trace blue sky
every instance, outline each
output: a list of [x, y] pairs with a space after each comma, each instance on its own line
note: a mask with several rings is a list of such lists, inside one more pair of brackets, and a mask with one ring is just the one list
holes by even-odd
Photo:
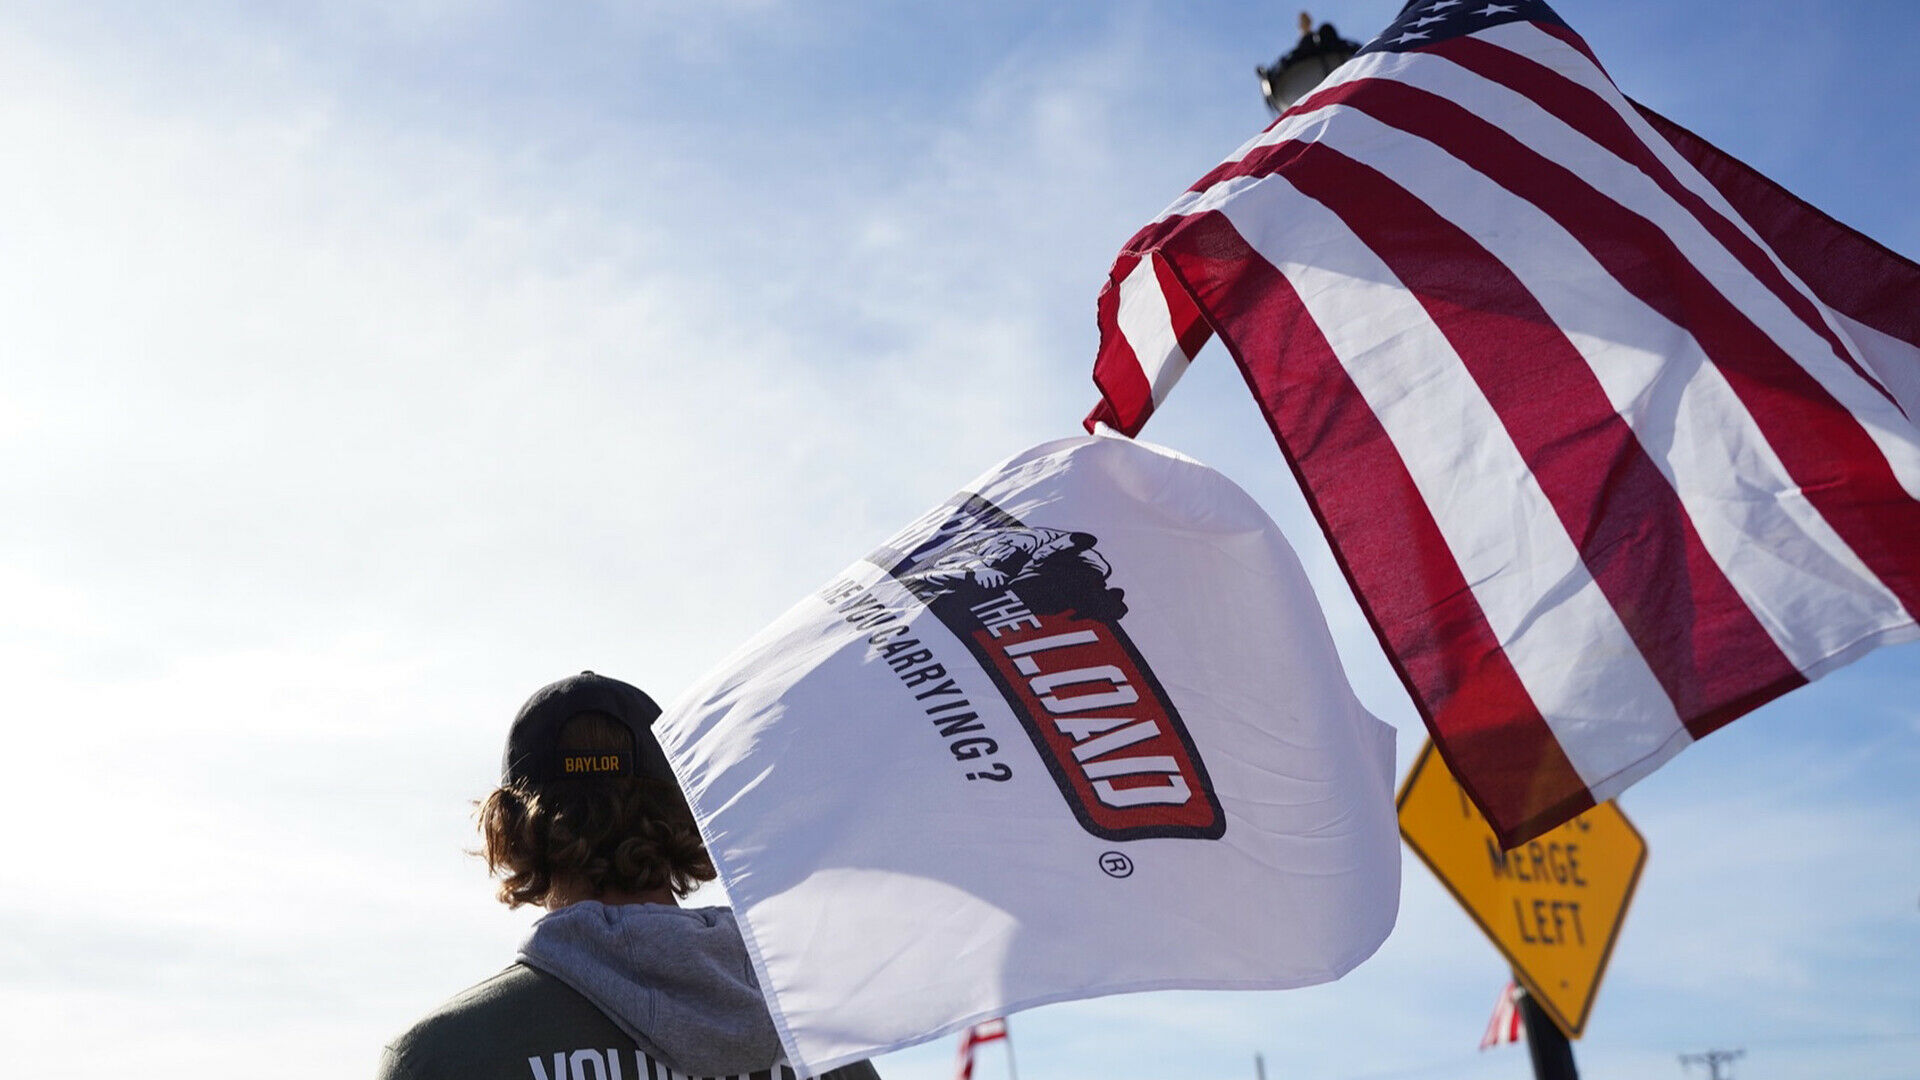
[[[530, 916], [495, 906], [470, 845], [469, 801], [490, 785], [507, 716], [532, 687], [582, 666], [620, 674], [666, 698], [796, 598], [995, 459], [1075, 428], [1092, 400], [1093, 299], [1121, 242], [1266, 119], [1251, 70], [1291, 45], [1293, 10], [1245, 3], [918, 6], [733, 2], [546, 5], [400, 0], [383, 4], [0, 4], [0, 506], [0, 660], [14, 760], [68, 765], [15, 773], [16, 806], [32, 808], [0, 880], [0, 993], [11, 1071], [32, 1076], [336, 1076], [370, 1072], [379, 1044], [440, 998], [502, 966]], [[1681, 1076], [1676, 1053], [1743, 1045], [1740, 1078], [1910, 1077], [1920, 1033], [1920, 645], [1885, 650], [1718, 732], [1624, 796], [1652, 854], [1578, 1057], [1589, 1076]], [[1919, 257], [1917, 74], [1896, 59], [1920, 42], [1920, 5], [1583, 2], [1557, 5], [1628, 91], [1903, 254]], [[1282, 994], [1150, 994], [1040, 1009], [1012, 1020], [1022, 1077], [1249, 1076], [1258, 1050], [1273, 1077], [1526, 1077], [1524, 1052], [1473, 1050], [1505, 971], [1420, 865], [1408, 862], [1399, 929], [1376, 957], [1339, 984]], [[1422, 736], [1224, 353], [1206, 352], [1146, 436], [1211, 463], [1255, 493], [1302, 552], [1362, 701], [1399, 729], [1403, 768]], [[1356, 0], [1313, 8], [1355, 39], [1386, 23], [1397, 4]], [[951, 1040], [884, 1059], [889, 1079], [949, 1076]]]

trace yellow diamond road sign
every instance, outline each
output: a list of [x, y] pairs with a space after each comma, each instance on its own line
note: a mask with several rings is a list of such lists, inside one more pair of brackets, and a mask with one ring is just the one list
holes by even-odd
[[1538, 838], [1504, 853], [1486, 822], [1429, 743], [1417, 759], [1398, 797], [1400, 830], [1406, 842], [1440, 879], [1509, 961], [1518, 979], [1569, 1037], [1580, 1037], [1647, 854], [1643, 838], [1613, 802], [1601, 804]]

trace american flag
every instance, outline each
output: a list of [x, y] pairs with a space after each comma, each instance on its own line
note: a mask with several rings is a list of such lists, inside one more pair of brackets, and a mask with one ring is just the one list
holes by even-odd
[[1484, 1051], [1498, 1045], [1519, 1042], [1524, 1035], [1525, 1027], [1518, 1001], [1519, 987], [1511, 980], [1502, 991], [1479, 1045], [1479, 1050]]
[[1100, 298], [1099, 405], [1089, 420], [1135, 434], [1213, 332], [1238, 362], [1376, 632], [1449, 764], [1505, 844], [1519, 843], [1616, 794], [1710, 730], [1881, 645], [1916, 637], [1920, 574], [1920, 267], [1832, 220], [1699, 138], [1624, 98], [1579, 36], [1540, 0], [1418, 0], [1322, 85], [1197, 183], [1125, 247]]
[[975, 1047], [985, 1043], [1005, 1040], [1010, 1042], [1006, 1021], [1002, 1018], [990, 1020], [970, 1026], [961, 1036], [957, 1066], [956, 1080], [971, 1080], [973, 1073]]

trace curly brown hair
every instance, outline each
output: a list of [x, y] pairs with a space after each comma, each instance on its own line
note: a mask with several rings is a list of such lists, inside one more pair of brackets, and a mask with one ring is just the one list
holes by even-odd
[[[717, 875], [678, 785], [645, 776], [508, 785], [496, 789], [476, 805], [484, 860], [498, 882], [497, 897], [509, 906], [542, 905], [558, 897], [596, 897], [608, 892], [645, 893], [667, 887], [679, 898]], [[591, 712], [569, 720], [563, 730], [564, 744], [586, 750], [631, 750], [631, 736], [620, 723]]]

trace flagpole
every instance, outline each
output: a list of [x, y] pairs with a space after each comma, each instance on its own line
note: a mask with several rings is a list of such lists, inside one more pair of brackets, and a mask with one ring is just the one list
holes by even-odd
[[1009, 1080], [1018, 1080], [1017, 1070], [1015, 1066], [1013, 1047], [1009, 1031], [1003, 1040], [1005, 1044], [1008, 1058]]

